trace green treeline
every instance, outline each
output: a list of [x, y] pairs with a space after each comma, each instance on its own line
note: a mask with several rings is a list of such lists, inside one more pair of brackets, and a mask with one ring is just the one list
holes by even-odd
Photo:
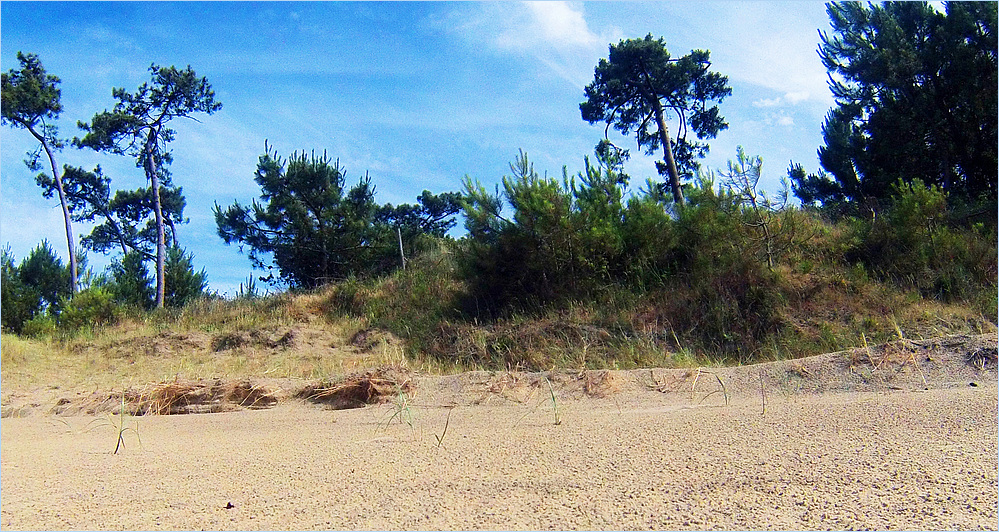
[[[641, 150], [656, 157], [657, 176], [637, 185], [624, 170], [631, 155], [603, 137], [577, 173], [539, 174], [522, 150], [493, 191], [466, 175], [461, 192], [424, 193], [411, 205], [377, 204], [374, 183], [366, 174], [353, 181], [335, 158], [302, 151], [285, 158], [266, 142], [254, 178], [261, 192], [251, 204], [214, 205], [219, 238], [244, 250], [265, 283], [326, 294], [326, 312], [354, 316], [406, 338], [412, 355], [471, 365], [541, 367], [553, 362], [595, 367], [670, 364], [663, 353], [702, 353], [732, 361], [833, 349], [904, 329], [928, 333], [994, 326], [997, 320], [997, 82], [996, 3], [948, 2], [941, 13], [925, 2], [829, 3], [832, 33], [821, 33], [819, 50], [836, 103], [822, 126], [821, 167], [815, 174], [792, 161], [781, 189], [770, 195], [759, 188], [765, 162], [740, 148], [724, 171], [701, 168], [709, 140], [728, 127], [720, 106], [732, 91], [725, 76], [712, 70], [708, 50], [672, 57], [661, 37], [620, 40], [597, 65], [578, 110], [582, 120], [633, 135]], [[53, 155], [66, 144], [46, 122], [59, 114], [57, 82], [31, 54], [19, 56], [23, 69], [4, 74], [4, 123], [30, 131], [41, 144], [30, 168], [45, 154], [53, 171], [36, 178], [47, 198], [58, 195], [65, 211], [71, 264], [63, 266], [46, 242], [19, 264], [6, 252], [3, 259], [3, 330], [32, 334], [114, 321], [124, 309], [147, 310], [213, 296], [177, 241], [176, 224], [185, 223], [183, 190], [171, 182], [168, 119], [220, 108], [208, 83], [192, 71], [150, 67], [151, 81], [132, 94], [115, 89], [116, 107], [79, 126], [87, 134], [73, 145], [134, 157], [150, 186], [112, 193], [102, 171], [66, 167], [59, 173]], [[73, 252], [72, 221], [99, 223], [81, 242], [88, 250], [120, 254], [103, 275], [86, 271], [84, 255]], [[180, 107], [156, 99], [172, 90], [189, 99]], [[467, 233], [457, 240], [448, 234], [461, 216]], [[135, 102], [157, 111], [136, 117]], [[253, 277], [240, 297], [256, 297]]]

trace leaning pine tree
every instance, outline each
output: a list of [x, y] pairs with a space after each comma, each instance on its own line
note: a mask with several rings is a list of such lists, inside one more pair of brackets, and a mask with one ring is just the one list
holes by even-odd
[[62, 148], [63, 142], [58, 136], [57, 127], [51, 123], [57, 119], [62, 110], [58, 77], [47, 74], [37, 55], [18, 53], [17, 57], [22, 66], [20, 71], [11, 70], [2, 74], [2, 89], [0, 95], [2, 102], [2, 123], [27, 130], [40, 144], [38, 149], [30, 153], [26, 163], [32, 171], [40, 170], [41, 166], [38, 161], [43, 150], [50, 164], [52, 175], [51, 179], [42, 172], [35, 180], [44, 188], [46, 197], [51, 197], [54, 189], [58, 194], [64, 218], [70, 265], [70, 287], [73, 294], [77, 292], [78, 270], [70, 210], [62, 178], [55, 160], [54, 151]]

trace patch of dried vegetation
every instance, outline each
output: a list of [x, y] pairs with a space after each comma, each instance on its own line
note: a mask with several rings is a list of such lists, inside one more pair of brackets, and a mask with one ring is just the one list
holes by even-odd
[[411, 397], [415, 395], [416, 385], [411, 372], [402, 367], [384, 367], [346, 376], [340, 379], [330, 380], [308, 385], [293, 395], [298, 398], [314, 403], [322, 404], [333, 410], [357, 408], [367, 405], [387, 402], [401, 393]]

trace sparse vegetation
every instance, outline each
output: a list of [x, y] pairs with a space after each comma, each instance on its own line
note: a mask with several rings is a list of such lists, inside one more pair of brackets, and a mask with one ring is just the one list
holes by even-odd
[[408, 395], [401, 386], [398, 389], [397, 394], [392, 404], [390, 415], [384, 425], [387, 426], [397, 419], [400, 424], [405, 423], [412, 429], [414, 428], [414, 420]]
[[125, 449], [125, 434], [130, 431], [134, 434], [137, 441], [141, 447], [141, 440], [138, 429], [138, 421], [128, 414], [127, 408], [126, 397], [122, 394], [120, 400], [120, 404], [116, 414], [107, 413], [104, 418], [97, 418], [90, 423], [88, 430], [95, 430], [102, 427], [108, 427], [112, 428], [116, 437], [116, 443], [112, 454], [116, 455]]
[[434, 434], [435, 439], [437, 443], [436, 449], [440, 449], [443, 445], [444, 440], [446, 437], [449, 426], [451, 414], [453, 413], [453, 407], [448, 409], [448, 411], [444, 426], [441, 434]]
[[551, 382], [547, 376], [543, 376], [544, 380], [547, 385], [548, 389], [550, 393], [551, 402], [553, 410], [553, 421], [556, 426], [560, 425], [562, 421], [559, 412], [559, 408], [554, 389]]

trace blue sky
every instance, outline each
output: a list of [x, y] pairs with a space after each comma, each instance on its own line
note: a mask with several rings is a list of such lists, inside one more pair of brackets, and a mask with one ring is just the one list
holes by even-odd
[[[231, 295], [252, 271], [248, 258], [218, 238], [211, 211], [214, 204], [248, 203], [260, 193], [252, 178], [265, 139], [284, 156], [303, 150], [325, 151], [347, 169], [349, 182], [369, 173], [381, 203], [412, 203], [424, 188], [436, 193], [459, 190], [466, 173], [491, 188], [508, 170], [519, 149], [526, 151], [539, 171], [559, 176], [563, 165], [576, 174], [603, 134], [603, 127], [582, 121], [578, 107], [597, 61], [608, 54], [608, 44], [649, 34], [663, 38], [674, 57], [696, 49], [710, 49], [713, 69], [729, 77], [733, 92], [720, 107], [731, 127], [713, 140], [704, 167], [723, 170], [739, 145], [764, 158], [763, 189], [774, 191], [792, 159], [815, 171], [823, 117], [833, 103], [818, 54], [819, 31], [830, 28], [822, 2], [675, 2], [329, 3], [156, 3], [3, 2], [0, 8], [0, 69], [18, 68], [17, 51], [38, 54], [49, 73], [60, 76], [64, 110], [58, 125], [63, 138], [80, 134], [75, 124], [113, 106], [112, 87], [134, 90], [149, 79], [148, 65], [191, 67], [211, 83], [224, 108], [214, 115], [175, 121], [172, 174], [187, 196], [189, 224], [178, 228], [181, 245], [195, 254], [195, 267], [207, 269], [211, 289]], [[28, 132], [4, 127], [0, 132], [0, 245], [8, 244], [19, 260], [45, 237], [65, 259], [65, 236], [57, 200], [45, 200], [22, 159], [35, 146]], [[139, 188], [146, 181], [131, 159], [69, 148], [58, 154], [57, 163], [91, 167], [100, 164], [117, 188]], [[655, 174], [654, 158], [641, 155], [634, 141], [611, 135], [613, 140], [633, 153], [625, 168], [636, 187]], [[99, 272], [110, 258], [91, 254], [88, 260]], [[91, 228], [75, 224], [77, 238]]]

